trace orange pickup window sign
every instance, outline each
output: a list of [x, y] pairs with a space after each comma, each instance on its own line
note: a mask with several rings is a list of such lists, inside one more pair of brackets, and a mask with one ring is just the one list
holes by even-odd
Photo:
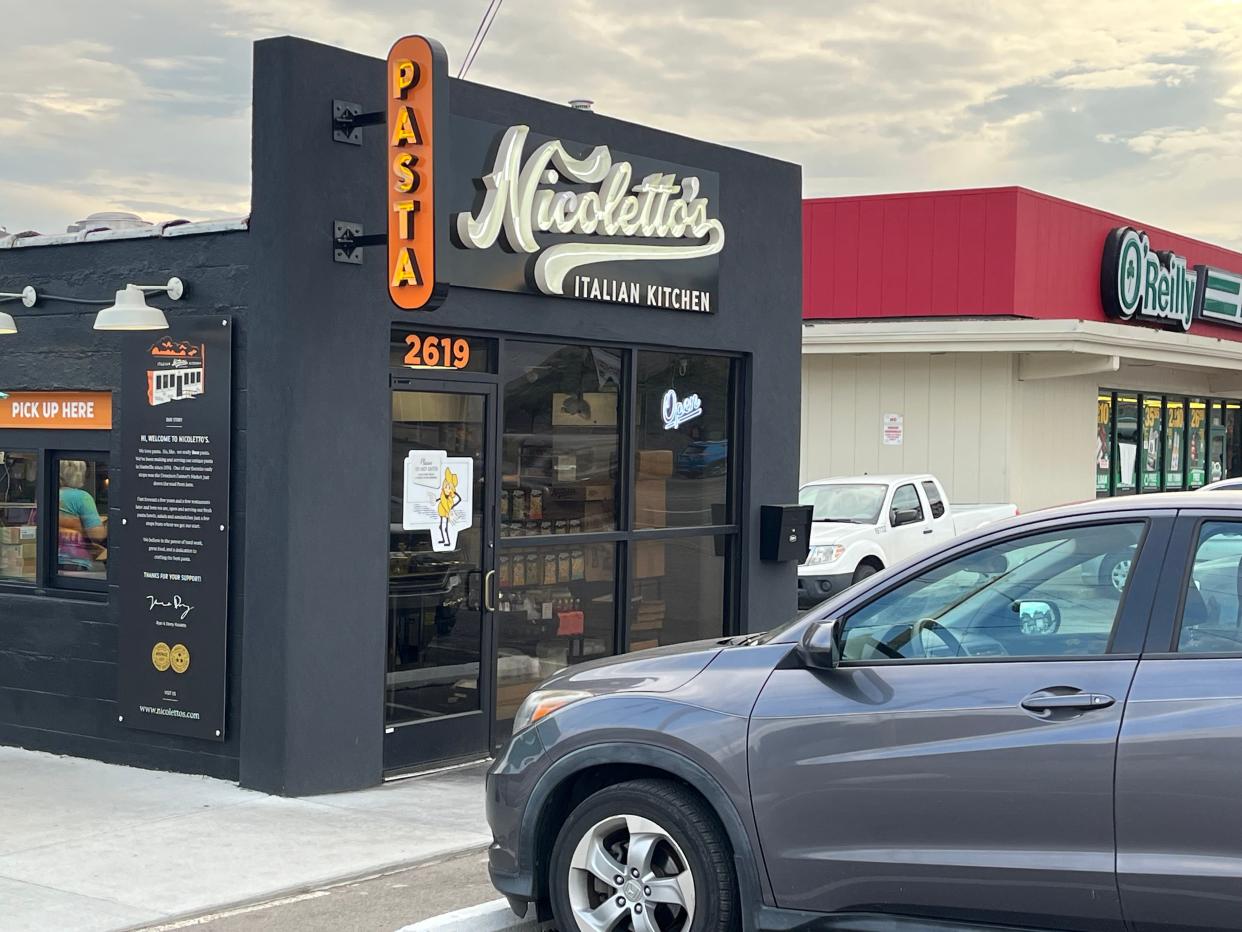
[[48, 429], [110, 429], [112, 425], [112, 397], [110, 392], [12, 392], [0, 399], [0, 428], [20, 429], [25, 428]]

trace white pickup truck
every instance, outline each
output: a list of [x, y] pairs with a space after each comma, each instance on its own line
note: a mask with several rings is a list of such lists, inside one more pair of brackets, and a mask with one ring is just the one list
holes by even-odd
[[992, 504], [950, 505], [939, 481], [930, 474], [841, 477], [810, 482], [800, 488], [799, 504], [814, 506], [809, 556], [798, 570], [799, 608], [809, 608], [870, 575], [926, 549], [994, 521], [1017, 515], [1015, 504]]

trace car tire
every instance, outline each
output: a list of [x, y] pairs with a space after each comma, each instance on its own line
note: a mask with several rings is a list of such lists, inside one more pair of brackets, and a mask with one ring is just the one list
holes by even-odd
[[[549, 896], [559, 932], [576, 932], [598, 927], [666, 932], [711, 932], [740, 930], [740, 905], [731, 851], [719, 819], [695, 793], [671, 780], [643, 779], [617, 784], [594, 793], [575, 808], [558, 833], [549, 862]], [[578, 914], [594, 911], [596, 925], [578, 921]], [[631, 844], [639, 836], [639, 846]]]
[[1100, 586], [1111, 586], [1116, 592], [1123, 592], [1132, 563], [1132, 554], [1127, 552], [1108, 555], [1101, 561], [1098, 576], [1098, 582]]
[[879, 571], [873, 564], [867, 563], [862, 563], [856, 569], [852, 578], [852, 584], [857, 584], [879, 572]]

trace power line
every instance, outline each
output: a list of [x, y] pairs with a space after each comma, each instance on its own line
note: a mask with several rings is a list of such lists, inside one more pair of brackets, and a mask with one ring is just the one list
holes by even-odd
[[492, 0], [485, 12], [456, 77], [463, 78], [473, 63], [504, 0]]

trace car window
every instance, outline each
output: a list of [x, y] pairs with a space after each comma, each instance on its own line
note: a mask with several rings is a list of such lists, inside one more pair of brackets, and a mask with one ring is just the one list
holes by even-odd
[[1183, 606], [1177, 650], [1182, 653], [1242, 652], [1242, 522], [1205, 522], [1200, 531], [1192, 569]]
[[929, 480], [925, 480], [922, 484], [933, 518], [937, 519], [942, 517], [945, 513], [945, 507], [939, 491], [935, 483]]
[[843, 659], [876, 662], [896, 660], [950, 660], [961, 657], [1052, 656], [1092, 656], [1106, 653], [1145, 524], [1137, 522], [1075, 527], [1012, 538], [942, 563], [895, 587], [848, 617], [843, 634]]
[[799, 493], [799, 505], [813, 505], [813, 520], [818, 521], [873, 524], [878, 522], [884, 499], [887, 492], [887, 486], [882, 484], [834, 483], [804, 486]]
[[891, 511], [904, 511], [908, 510], [917, 512], [917, 520], [923, 520], [924, 516], [921, 501], [913, 484], [906, 484], [899, 487], [894, 493], [891, 506]]

